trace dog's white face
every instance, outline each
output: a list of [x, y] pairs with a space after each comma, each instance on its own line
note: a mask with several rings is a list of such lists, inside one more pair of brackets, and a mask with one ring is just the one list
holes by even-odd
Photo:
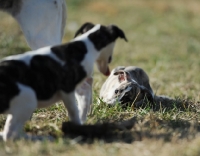
[[102, 49], [100, 54], [96, 62], [97, 66], [97, 67], [101, 73], [102, 73], [106, 76], [109, 76], [110, 74], [109, 64], [111, 63], [112, 59], [113, 52], [115, 43], [113, 42], [111, 43], [106, 47]]

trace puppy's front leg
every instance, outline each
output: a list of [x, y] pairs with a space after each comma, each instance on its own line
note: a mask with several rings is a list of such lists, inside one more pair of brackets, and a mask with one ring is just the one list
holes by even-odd
[[71, 121], [74, 123], [79, 125], [82, 124], [80, 120], [78, 107], [76, 103], [75, 94], [75, 92], [74, 91], [70, 93], [66, 93], [62, 91], [61, 93], [62, 99], [66, 108], [68, 112], [68, 115]]
[[90, 108], [92, 104], [92, 87], [93, 79], [92, 77], [88, 77], [81, 85], [76, 88], [76, 98], [78, 102], [78, 105], [80, 117], [82, 123], [84, 123], [86, 120], [87, 114], [90, 112], [91, 108]]

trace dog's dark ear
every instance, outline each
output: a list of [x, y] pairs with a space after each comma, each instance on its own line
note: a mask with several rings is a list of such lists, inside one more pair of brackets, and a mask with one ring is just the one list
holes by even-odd
[[119, 37], [123, 39], [127, 42], [128, 42], [128, 41], [123, 31], [124, 30], [122, 30], [118, 27], [115, 25], [111, 25], [111, 28], [114, 33], [115, 33], [116, 37]]
[[76, 32], [74, 38], [78, 36], [79, 34], [83, 34], [94, 27], [94, 24], [89, 22], [87, 22], [81, 26]]

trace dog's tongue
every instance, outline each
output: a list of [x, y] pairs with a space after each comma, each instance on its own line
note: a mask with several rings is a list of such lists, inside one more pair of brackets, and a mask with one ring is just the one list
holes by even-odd
[[109, 76], [110, 74], [110, 70], [108, 66], [107, 69], [106, 73], [104, 73], [105, 76]]

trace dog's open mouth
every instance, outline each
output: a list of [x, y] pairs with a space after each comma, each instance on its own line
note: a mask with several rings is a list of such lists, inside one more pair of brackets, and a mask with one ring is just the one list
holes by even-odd
[[124, 72], [120, 72], [118, 76], [118, 79], [120, 83], [127, 80], [126, 74]]
[[120, 83], [123, 83], [123, 85], [119, 87], [120, 92], [119, 90], [120, 95], [119, 93], [118, 98], [118, 99], [121, 104], [124, 104], [132, 102], [133, 99], [135, 94], [136, 94], [137, 90], [137, 86], [138, 88], [137, 84], [130, 82], [127, 80], [127, 74], [124, 72], [120, 72], [118, 76], [118, 79]]
[[141, 105], [145, 99], [151, 101], [153, 100], [153, 98], [150, 92], [143, 86], [141, 86], [137, 83], [128, 79], [128, 77], [126, 73], [122, 72], [123, 73], [119, 73], [118, 78], [118, 79], [121, 84], [115, 91], [115, 95], [114, 99], [115, 99], [114, 101], [119, 103], [125, 106], [129, 105], [130, 104], [135, 103]]

